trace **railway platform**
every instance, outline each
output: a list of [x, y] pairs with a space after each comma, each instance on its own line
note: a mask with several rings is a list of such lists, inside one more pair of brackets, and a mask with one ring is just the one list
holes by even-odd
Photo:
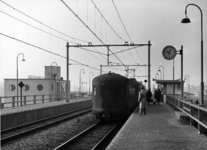
[[183, 120], [179, 120], [175, 115], [175, 111], [168, 105], [164, 103], [159, 104], [161, 105], [153, 105], [147, 106], [147, 115], [139, 115], [139, 111], [138, 106], [130, 117], [125, 124], [112, 141], [107, 148], [107, 150], [207, 150], [207, 137], [203, 134], [199, 134], [197, 129], [193, 126], [190, 126], [187, 122]]
[[59, 106], [64, 105], [69, 103], [72, 104], [70, 103], [75, 103], [88, 100], [91, 98], [82, 98], [80, 99], [73, 99], [68, 102], [64, 101], [57, 101], [45, 103], [39, 103], [34, 105], [30, 105], [15, 107], [13, 107], [1, 109], [0, 108], [1, 116], [4, 115], [16, 113], [22, 112], [29, 111], [37, 109], [46, 108], [55, 106]]
[[0, 110], [1, 111], [0, 115], [1, 117], [1, 130], [3, 130], [17, 126], [31, 122], [42, 119], [47, 118], [52, 116], [61, 114], [78, 109], [85, 108], [83, 107], [88, 107], [92, 105], [91, 98], [84, 98], [80, 99], [70, 100], [69, 102], [63, 101], [58, 101], [46, 103], [37, 104], [33, 105], [28, 105], [20, 107], [16, 107], [6, 108]]

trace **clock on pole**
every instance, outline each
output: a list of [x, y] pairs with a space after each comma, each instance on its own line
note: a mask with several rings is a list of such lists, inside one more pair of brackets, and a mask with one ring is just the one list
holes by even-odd
[[167, 46], [163, 49], [162, 53], [164, 58], [168, 60], [171, 60], [175, 58], [176, 57], [177, 51], [173, 46]]

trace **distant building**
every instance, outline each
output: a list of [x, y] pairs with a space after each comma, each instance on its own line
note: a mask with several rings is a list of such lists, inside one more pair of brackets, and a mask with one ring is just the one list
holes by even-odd
[[[45, 66], [45, 75], [44, 77], [40, 76], [37, 76], [29, 75], [28, 78], [22, 79], [24, 78], [19, 78], [18, 81], [19, 83], [22, 82], [24, 83], [22, 94], [23, 96], [30, 95], [53, 95], [52, 99], [57, 98], [55, 95], [58, 95], [58, 98], [61, 98], [65, 97], [66, 93], [66, 83], [67, 81], [62, 79], [61, 74], [61, 69], [58, 65], [57, 67], [53, 66]], [[17, 79], [4, 79], [4, 96], [17, 96]], [[18, 94], [20, 97], [20, 88], [19, 86]], [[70, 81], [69, 83], [69, 92], [70, 90]]]

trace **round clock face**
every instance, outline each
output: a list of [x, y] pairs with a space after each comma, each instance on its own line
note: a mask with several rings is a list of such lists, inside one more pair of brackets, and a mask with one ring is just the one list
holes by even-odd
[[162, 53], [164, 58], [168, 60], [170, 60], [174, 59], [177, 53], [177, 50], [172, 46], [167, 46], [163, 49]]

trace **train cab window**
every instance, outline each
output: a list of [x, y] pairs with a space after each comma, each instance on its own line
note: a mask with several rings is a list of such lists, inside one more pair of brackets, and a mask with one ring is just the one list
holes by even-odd
[[94, 97], [96, 94], [96, 87], [94, 87], [93, 91]]

